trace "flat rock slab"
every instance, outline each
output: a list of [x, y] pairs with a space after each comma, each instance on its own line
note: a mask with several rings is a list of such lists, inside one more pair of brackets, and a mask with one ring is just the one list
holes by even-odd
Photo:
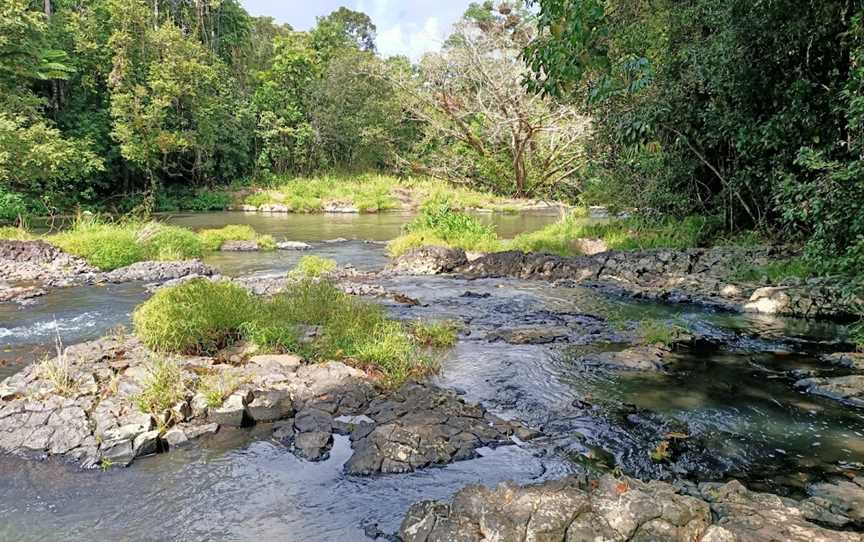
[[541, 327], [525, 327], [501, 329], [487, 335], [487, 339], [491, 341], [501, 340], [509, 344], [519, 345], [532, 344], [546, 344], [563, 341], [566, 341], [571, 334], [571, 330], [565, 327], [557, 326], [543, 326]]
[[507, 482], [493, 489], [475, 485], [460, 490], [450, 503], [426, 501], [412, 505], [402, 523], [399, 534], [403, 542], [477, 542], [493, 540], [512, 542], [542, 541], [547, 542], [622, 541], [716, 542], [863, 542], [864, 534], [827, 529], [813, 521], [810, 501], [800, 503], [768, 494], [752, 492], [736, 481], [723, 484], [703, 484], [686, 494], [678, 487], [659, 481], [646, 483], [625, 477], [619, 478], [607, 475], [598, 479], [586, 480], [573, 477], [536, 485], [520, 486]]
[[802, 389], [812, 394], [843, 402], [855, 407], [864, 408], [864, 375], [849, 375], [849, 376], [814, 378], [809, 378], [800, 380], [795, 383], [795, 387]]
[[620, 351], [609, 351], [585, 355], [579, 358], [579, 362], [585, 365], [603, 366], [616, 369], [640, 371], [662, 371], [672, 360], [670, 350], [664, 347], [656, 346], [637, 346]]

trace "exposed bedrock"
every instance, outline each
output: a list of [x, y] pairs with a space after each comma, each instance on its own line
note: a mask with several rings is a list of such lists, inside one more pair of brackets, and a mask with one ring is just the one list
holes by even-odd
[[633, 252], [605, 252], [589, 256], [563, 257], [540, 253], [504, 252], [488, 254], [468, 262], [463, 250], [435, 247], [426, 247], [408, 252], [391, 265], [392, 272], [408, 274], [458, 273], [474, 277], [509, 277], [558, 281], [562, 285], [581, 284], [636, 298], [696, 304], [727, 310], [807, 317], [846, 317], [864, 312], [864, 297], [861, 292], [849, 291], [847, 281], [829, 277], [793, 281], [773, 286], [736, 282], [729, 279], [741, 265], [763, 265], [784, 256], [780, 248], [723, 248], [676, 250], [661, 249]]
[[[481, 486], [469, 486], [458, 492], [450, 503], [424, 501], [412, 506], [403, 521], [399, 534], [404, 542], [466, 542], [494, 540], [504, 542], [542, 541], [547, 542], [629, 541], [710, 542], [861, 542], [864, 538], [862, 534], [837, 530], [825, 526], [827, 522], [838, 528], [853, 526], [857, 520], [823, 497], [812, 497], [800, 502], [768, 494], [751, 492], [738, 482], [681, 487], [658, 481], [645, 483], [631, 478], [606, 475], [597, 479], [587, 480], [573, 477], [536, 485], [522, 486], [506, 483], [492, 489]], [[856, 489], [842, 488], [857, 496], [864, 488], [851, 482]]]

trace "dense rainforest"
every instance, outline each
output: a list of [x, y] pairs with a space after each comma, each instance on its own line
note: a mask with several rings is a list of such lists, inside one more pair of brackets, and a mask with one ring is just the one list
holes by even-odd
[[631, 209], [649, 218], [701, 215], [719, 232], [757, 231], [781, 240], [805, 243], [812, 261], [822, 261], [820, 272], [856, 272], [864, 259], [864, 132], [864, 6], [853, 0], [670, 1], [570, 0], [470, 4], [443, 47], [414, 63], [403, 57], [382, 58], [376, 51], [374, 23], [365, 14], [340, 7], [305, 33], [247, 13], [236, 0], [5, 0], [0, 8], [0, 218], [10, 221], [28, 213], [49, 214], [79, 206], [106, 209], [176, 191], [189, 191], [332, 171], [380, 171], [402, 176], [423, 175], [504, 195], [542, 197]]

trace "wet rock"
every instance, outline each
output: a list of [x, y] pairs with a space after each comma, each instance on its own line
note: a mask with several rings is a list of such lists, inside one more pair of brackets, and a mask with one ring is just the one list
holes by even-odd
[[159, 262], [146, 261], [136, 263], [110, 272], [93, 274], [84, 278], [87, 283], [98, 283], [102, 282], [121, 283], [138, 281], [151, 282], [165, 282], [191, 276], [206, 277], [216, 275], [217, 271], [198, 260], [187, 260], [189, 261]]
[[276, 244], [277, 250], [298, 250], [302, 251], [311, 249], [311, 245], [303, 242], [295, 241], [283, 241]]
[[679, 494], [673, 486], [661, 482], [643, 483], [635, 480], [605, 476], [588, 485], [575, 478], [522, 487], [507, 482], [492, 490], [482, 486], [469, 486], [457, 493], [450, 504], [422, 502], [411, 507], [400, 528], [400, 534], [404, 542], [441, 542], [455, 540], [467, 542], [487, 540], [569, 542], [603, 540], [625, 541], [630, 540], [650, 541], [655, 540], [690, 542], [695, 541], [710, 523], [711, 517], [708, 505], [699, 499]]
[[189, 438], [185, 432], [180, 427], [173, 427], [164, 434], [163, 438], [167, 445], [171, 448], [182, 446], [189, 442]]
[[225, 252], [254, 252], [260, 250], [258, 243], [254, 240], [227, 240], [220, 246], [219, 250]]
[[135, 457], [139, 457], [157, 453], [159, 449], [159, 438], [160, 432], [157, 430], [141, 433], [133, 440], [133, 449]]
[[527, 327], [502, 329], [489, 334], [487, 337], [490, 341], [501, 340], [509, 344], [519, 345], [528, 344], [546, 344], [566, 340], [571, 333], [569, 329], [563, 327], [551, 326], [546, 326], [542, 327]]
[[808, 493], [812, 496], [804, 502], [811, 506], [810, 510], [820, 510], [825, 512], [812, 513], [812, 519], [838, 527], [844, 527], [848, 525], [856, 525], [864, 528], [864, 478], [857, 478], [851, 481], [843, 480], [814, 484], [808, 488]]
[[836, 353], [828, 354], [822, 357], [823, 360], [831, 364], [859, 371], [864, 372], [864, 352], [838, 352]]
[[661, 371], [671, 362], [671, 350], [661, 346], [637, 346], [620, 351], [602, 352], [582, 356], [579, 360], [583, 365], [595, 365], [612, 367], [617, 369], [643, 371]]
[[247, 416], [246, 409], [246, 405], [252, 400], [251, 393], [245, 392], [237, 392], [228, 397], [219, 408], [209, 408], [208, 419], [212, 422], [222, 426], [239, 427], [243, 426]]
[[72, 256], [42, 240], [26, 241], [0, 240], [0, 280], [19, 281], [43, 281], [95, 272], [98, 271], [81, 258]]
[[853, 406], [864, 408], [864, 375], [851, 375], [849, 376], [814, 378], [809, 378], [797, 381], [795, 387], [804, 390], [809, 393], [840, 401]]
[[392, 263], [390, 269], [395, 273], [415, 275], [431, 275], [452, 272], [468, 263], [464, 250], [430, 246], [413, 249], [399, 257]]
[[374, 399], [365, 414], [375, 422], [356, 425], [351, 436], [354, 453], [346, 465], [346, 471], [352, 474], [392, 473], [413, 471], [417, 469], [476, 457], [476, 448], [511, 443], [511, 436], [518, 425], [495, 417], [480, 406], [467, 403], [451, 391], [426, 384], [409, 383], [390, 395]]
[[14, 287], [8, 285], [0, 284], [0, 303], [11, 302], [16, 302], [21, 303], [44, 295], [48, 292], [44, 289], [36, 286]]
[[296, 454], [301, 457], [311, 461], [321, 461], [329, 458], [329, 451], [332, 445], [332, 435], [329, 431], [325, 432], [321, 431], [309, 431], [296, 434], [293, 441], [293, 449]]
[[292, 416], [294, 412], [292, 399], [290, 395], [287, 391], [279, 390], [259, 390], [254, 393], [254, 398], [247, 406], [247, 411], [250, 417], [256, 422], [271, 422], [287, 418]]
[[216, 423], [206, 423], [204, 424], [198, 424], [182, 425], [178, 426], [186, 435], [188, 439], [193, 440], [205, 435], [215, 434], [220, 426]]

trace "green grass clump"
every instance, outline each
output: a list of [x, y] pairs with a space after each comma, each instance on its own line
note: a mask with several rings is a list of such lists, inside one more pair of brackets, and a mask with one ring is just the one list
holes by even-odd
[[528, 252], [545, 252], [566, 256], [576, 255], [580, 252], [575, 241], [579, 239], [601, 239], [609, 250], [630, 251], [664, 248], [673, 249], [685, 249], [703, 245], [711, 236], [715, 230], [713, 222], [703, 217], [695, 216], [679, 220], [654, 221], [638, 218], [616, 219], [603, 223], [590, 223], [585, 220], [586, 216], [584, 211], [578, 210], [560, 220], [537, 231], [519, 235], [510, 242], [505, 244], [506, 248]]
[[136, 334], [147, 347], [156, 351], [188, 354], [211, 353], [239, 339], [243, 324], [253, 320], [257, 304], [250, 293], [241, 287], [228, 282], [214, 282], [203, 279], [194, 279], [175, 286], [161, 289], [151, 298], [136, 309], [132, 318]]
[[32, 234], [22, 227], [8, 226], [2, 226], [0, 229], [0, 240], [16, 240], [18, 241], [31, 240], [35, 238]]
[[309, 255], [301, 258], [295, 268], [288, 274], [293, 278], [317, 278], [332, 272], [336, 269], [337, 263], [335, 260], [315, 255]]
[[281, 182], [276, 187], [249, 195], [243, 201], [247, 204], [257, 206], [269, 203], [278, 203], [286, 205], [294, 212], [321, 212], [329, 204], [341, 204], [355, 207], [361, 212], [379, 212], [399, 207], [399, 201], [391, 194], [392, 188], [400, 183], [396, 177], [369, 174], [356, 176], [324, 176], [308, 178], [296, 178]]
[[[286, 291], [268, 300], [257, 299], [243, 289], [230, 283], [198, 279], [160, 290], [133, 313], [136, 334], [146, 346], [156, 351], [189, 354], [210, 353], [239, 339], [254, 343], [264, 352], [296, 352], [313, 361], [341, 360], [378, 374], [385, 385], [398, 385], [408, 378], [423, 376], [435, 368], [434, 360], [423, 350], [428, 346], [439, 348], [451, 346], [455, 340], [456, 326], [450, 323], [414, 324], [408, 327], [388, 318], [382, 307], [344, 293], [328, 280], [304, 278], [289, 285]], [[300, 329], [308, 326], [320, 326], [320, 334], [310, 342], [300, 341]], [[208, 388], [223, 389], [215, 385]]]
[[790, 278], [795, 278], [804, 279], [820, 275], [819, 269], [810, 261], [803, 257], [784, 260], [776, 261], [763, 266], [756, 266], [748, 265], [734, 271], [732, 275], [732, 279], [750, 282], [766, 282], [770, 284], [775, 284]]
[[218, 251], [226, 241], [256, 241], [260, 250], [274, 250], [276, 247], [276, 243], [273, 237], [268, 235], [259, 235], [251, 226], [245, 225], [230, 225], [217, 229], [206, 229], [199, 232], [198, 236], [204, 248], [210, 251]]
[[70, 228], [55, 235], [47, 236], [46, 241], [69, 253], [83, 258], [92, 265], [104, 271], [108, 271], [146, 260], [182, 260], [200, 257], [203, 252], [202, 244], [192, 232], [179, 227], [169, 226], [154, 222], [124, 222], [110, 223], [93, 216], [82, 216], [77, 218]]
[[47, 358], [40, 362], [37, 369], [38, 374], [44, 379], [50, 382], [54, 387], [54, 392], [62, 396], [74, 396], [78, 389], [78, 384], [76, 380], [73, 376], [67, 358], [58, 350], [58, 355], [53, 358]]
[[500, 249], [500, 244], [493, 227], [484, 224], [474, 217], [453, 209], [447, 201], [435, 200], [425, 204], [418, 215], [406, 228], [405, 234], [387, 244], [390, 256], [396, 257], [413, 248], [424, 246], [445, 246], [480, 252], [492, 252]]
[[462, 325], [458, 322], [447, 320], [437, 320], [433, 321], [419, 321], [415, 322], [410, 326], [410, 330], [413, 336], [418, 343], [425, 346], [435, 348], [448, 348], [456, 345], [458, 332], [462, 329]]
[[213, 374], [209, 374], [204, 376], [199, 380], [196, 391], [204, 396], [206, 404], [210, 407], [218, 407], [243, 384], [242, 378], [237, 374], [231, 370], [225, 369]]
[[285, 322], [292, 322], [296, 325], [320, 326], [322, 331], [314, 341], [303, 346], [301, 350], [306, 357], [316, 360], [343, 360], [381, 374], [384, 385], [397, 385], [408, 378], [423, 376], [435, 368], [433, 360], [421, 351], [421, 346], [403, 325], [387, 318], [383, 309], [376, 304], [359, 299], [343, 292], [330, 282], [325, 280], [314, 281], [307, 279], [294, 283], [282, 294], [275, 296], [271, 302], [270, 313], [279, 315]]
[[48, 242], [69, 253], [83, 258], [90, 264], [104, 271], [108, 271], [127, 266], [145, 259], [144, 246], [137, 241], [137, 226], [131, 225], [102, 223], [96, 220], [78, 220], [70, 229], [47, 238]]
[[159, 357], [153, 360], [147, 368], [147, 374], [141, 392], [135, 396], [134, 401], [139, 410], [160, 419], [162, 414], [184, 400], [188, 392], [181, 368], [174, 360]]
[[672, 323], [662, 320], [643, 320], [638, 323], [636, 330], [636, 334], [644, 344], [657, 344], [666, 346], [670, 346], [679, 341], [689, 332], [682, 324]]
[[136, 234], [137, 241], [143, 245], [143, 257], [148, 260], [165, 261], [176, 261], [201, 257], [203, 253], [203, 246], [197, 235], [188, 229], [156, 223], [149, 223], [139, 229]]

